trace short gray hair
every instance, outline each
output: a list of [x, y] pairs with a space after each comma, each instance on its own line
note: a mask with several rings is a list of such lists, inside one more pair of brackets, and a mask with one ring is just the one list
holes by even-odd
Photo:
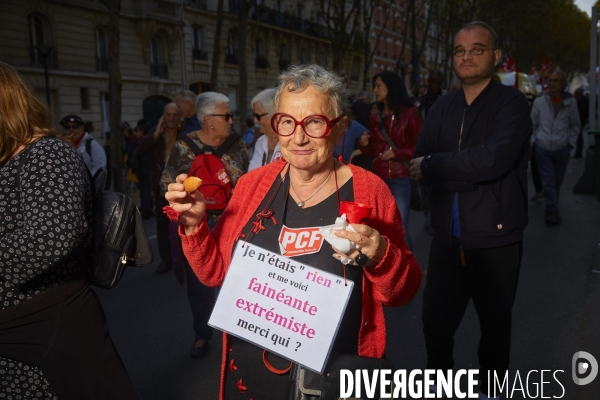
[[[492, 27], [486, 23], [481, 21], [473, 21], [466, 24], [461, 27], [457, 34], [464, 30], [470, 30], [476, 27], [480, 27], [488, 31], [492, 38], [492, 49], [499, 49], [499, 42], [498, 35]], [[456, 39], [456, 34], [455, 37]]]
[[192, 103], [195, 104], [197, 96], [195, 93], [189, 90], [186, 90], [179, 92], [176, 97], [177, 98], [181, 97], [184, 101], [187, 101]]
[[337, 116], [343, 114], [347, 107], [348, 100], [348, 92], [343, 83], [341, 78], [334, 73], [329, 71], [318, 65], [302, 65], [298, 66], [292, 66], [278, 76], [278, 84], [275, 98], [275, 102], [278, 108], [281, 95], [284, 90], [290, 92], [303, 91], [308, 85], [312, 85], [317, 91], [326, 95], [329, 97], [329, 104], [331, 108]]
[[568, 80], [568, 78], [565, 72], [559, 69], [555, 69], [551, 74], [552, 75], [556, 73], [560, 75], [563, 89], [567, 87], [569, 83]]
[[209, 114], [214, 113], [216, 109], [220, 104], [224, 103], [229, 104], [229, 98], [221, 93], [213, 92], [204, 92], [197, 96], [196, 103], [196, 114], [199, 121], [203, 121], [205, 116]]
[[260, 104], [265, 111], [270, 115], [276, 114], [277, 108], [275, 100], [275, 96], [277, 91], [275, 88], [269, 88], [263, 90], [256, 95], [251, 101], [251, 107], [254, 107], [255, 104]]

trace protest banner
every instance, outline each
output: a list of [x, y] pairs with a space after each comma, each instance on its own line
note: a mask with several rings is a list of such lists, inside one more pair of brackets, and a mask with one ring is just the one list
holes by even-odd
[[319, 373], [323, 371], [353, 287], [354, 283], [349, 280], [345, 283], [343, 278], [268, 251], [252, 244], [239, 241], [216, 303], [209, 321], [209, 325], [250, 342]]

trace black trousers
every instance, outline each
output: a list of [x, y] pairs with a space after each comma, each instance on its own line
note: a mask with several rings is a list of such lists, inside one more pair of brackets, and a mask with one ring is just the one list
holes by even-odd
[[459, 239], [454, 237], [450, 248], [434, 237], [431, 245], [426, 285], [424, 290], [423, 313], [424, 332], [427, 352], [427, 368], [447, 370], [454, 367], [453, 353], [454, 335], [459, 326], [469, 302], [472, 298], [480, 322], [481, 336], [478, 350], [480, 390], [486, 394], [488, 370], [503, 375], [509, 366], [511, 337], [511, 317], [517, 286], [522, 254], [522, 242], [500, 247], [465, 251], [465, 266], [461, 266]]
[[83, 279], [77, 279], [58, 286], [19, 304], [0, 311], [0, 355], [38, 367], [46, 377], [53, 391], [60, 400], [103, 400], [108, 399], [123, 400], [138, 399], [128, 375], [108, 333], [107, 321], [97, 296]]
[[541, 178], [540, 174], [536, 157], [535, 151], [532, 151], [531, 160], [531, 172], [534, 186], [536, 194], [537, 193], [541, 193], [543, 189], [542, 186]]

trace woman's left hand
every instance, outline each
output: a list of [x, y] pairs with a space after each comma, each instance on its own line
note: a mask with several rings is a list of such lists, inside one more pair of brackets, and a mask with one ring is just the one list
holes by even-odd
[[[346, 238], [357, 245], [357, 249], [351, 251], [347, 253], [342, 253], [335, 249], [336, 253], [332, 256], [340, 261], [342, 256], [354, 260], [361, 253], [367, 256], [368, 260], [364, 267], [372, 267], [378, 264], [385, 254], [387, 247], [387, 242], [380, 234], [377, 230], [367, 225], [359, 224], [350, 224], [357, 232], [353, 232], [346, 230], [338, 230], [333, 232], [337, 237]], [[352, 261], [351, 265], [357, 265], [356, 261]]]
[[395, 154], [392, 148], [388, 148], [381, 156], [382, 161], [386, 161], [394, 158], [395, 156]]

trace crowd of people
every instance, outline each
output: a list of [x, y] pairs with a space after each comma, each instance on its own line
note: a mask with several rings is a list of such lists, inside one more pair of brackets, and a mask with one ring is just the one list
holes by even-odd
[[[145, 219], [156, 217], [159, 264], [155, 273], [172, 272], [186, 288], [195, 334], [189, 356], [199, 359], [206, 354], [214, 330], [207, 324], [215, 302], [215, 288], [222, 285], [238, 238], [279, 254], [281, 225], [300, 230], [335, 223], [341, 200], [371, 205], [374, 217], [366, 224], [352, 224], [353, 230], [339, 230], [336, 235], [354, 244], [345, 252], [325, 246], [295, 259], [362, 284], [354, 285], [330, 358], [347, 354], [379, 358], [385, 357], [385, 325], [383, 306], [396, 307], [414, 298], [422, 281], [408, 226], [413, 187], [423, 184], [429, 198], [424, 228], [433, 236], [423, 298], [423, 322], [428, 368], [444, 371], [453, 369], [453, 339], [468, 304], [472, 299], [482, 327], [479, 349], [481, 399], [496, 398], [487, 391], [486, 372], [504, 373], [509, 365], [512, 309], [521, 265], [523, 232], [528, 223], [527, 169], [531, 158], [536, 192], [532, 200], [545, 198], [547, 226], [560, 224], [559, 194], [572, 149], [578, 147], [575, 157], [581, 156], [582, 105], [566, 91], [566, 75], [559, 70], [550, 75], [549, 90], [530, 106], [522, 92], [495, 81], [492, 75], [502, 56], [495, 31], [482, 21], [465, 25], [454, 38], [454, 71], [463, 87], [447, 94], [442, 91], [445, 75], [433, 70], [420, 97], [411, 97], [400, 75], [387, 70], [372, 77], [374, 103], [365, 91], [349, 96], [345, 74], [313, 65], [293, 66], [279, 75], [277, 87], [262, 90], [251, 99], [253, 118], [245, 121], [246, 130], [241, 136], [234, 131], [229, 97], [219, 93], [182, 91], [166, 106], [156, 127], [141, 119], [134, 128], [121, 122], [122, 144], [130, 179], [140, 191], [140, 209]], [[0, 198], [12, 204], [8, 209], [0, 201], [0, 213], [13, 216], [0, 222], [0, 245], [13, 251], [0, 253], [0, 269], [5, 275], [0, 292], [0, 360], [8, 362], [10, 379], [0, 385], [0, 392], [30, 369], [38, 384], [22, 388], [24, 399], [137, 398], [106, 330], [106, 321], [96, 298], [86, 282], [83, 256], [89, 244], [91, 195], [86, 168], [93, 174], [109, 165], [110, 142], [104, 147], [92, 137], [93, 126], [72, 113], [61, 119], [62, 132], [53, 132], [47, 108], [37, 101], [12, 67], [0, 62], [0, 181], [22, 183], [1, 185]], [[291, 362], [261, 348], [224, 333], [220, 399], [283, 399], [294, 390]], [[183, 184], [200, 160], [217, 165], [222, 195], [186, 191]], [[43, 211], [68, 189], [71, 199], [61, 208], [68, 217]], [[64, 341], [65, 351], [39, 356], [57, 340]], [[72, 313], [74, 323], [58, 323], [58, 312]], [[44, 346], [34, 347], [32, 332], [41, 330]], [[19, 203], [19, 191], [33, 194], [32, 204]], [[33, 252], [31, 257], [17, 257], [15, 251]], [[13, 330], [15, 321], [33, 321]], [[75, 335], [84, 328], [90, 335]], [[69, 185], [60, 192], [52, 188]], [[32, 249], [42, 242], [48, 247]]]

